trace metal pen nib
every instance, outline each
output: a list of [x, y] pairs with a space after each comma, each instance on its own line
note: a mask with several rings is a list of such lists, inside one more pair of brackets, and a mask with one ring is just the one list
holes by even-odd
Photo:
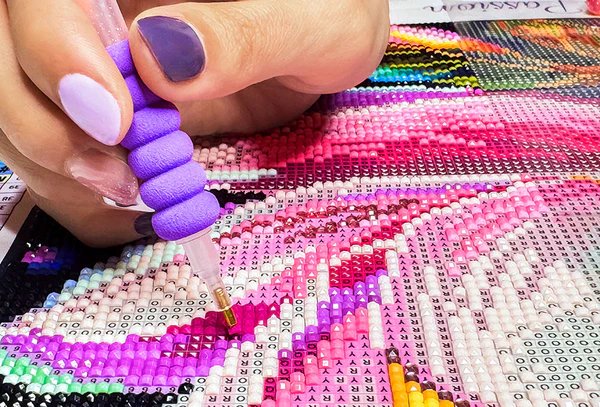
[[225, 321], [230, 328], [237, 324], [237, 319], [235, 314], [232, 309], [232, 303], [229, 295], [220, 276], [220, 265], [218, 253], [210, 236], [210, 228], [177, 242], [183, 245], [191, 266], [193, 272], [199, 275], [204, 281], [214, 302], [217, 307], [223, 314]]
[[218, 288], [212, 292], [213, 298], [217, 304], [222, 310], [224, 318], [226, 322], [230, 328], [237, 324], [237, 319], [234, 312], [231, 308], [231, 302], [230, 298], [228, 294], [224, 289]]

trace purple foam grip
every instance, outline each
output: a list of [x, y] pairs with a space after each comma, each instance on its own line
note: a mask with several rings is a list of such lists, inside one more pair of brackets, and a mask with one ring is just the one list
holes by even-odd
[[204, 170], [198, 163], [192, 161], [193, 145], [188, 135], [178, 130], [180, 123], [179, 113], [173, 105], [160, 99], [145, 86], [135, 71], [127, 40], [108, 47], [108, 52], [114, 60], [123, 76], [132, 97], [134, 108], [133, 124], [121, 144], [130, 151], [129, 164], [136, 175], [142, 182], [140, 192], [143, 201], [157, 211], [153, 216], [152, 221], [155, 231], [159, 237], [168, 240], [177, 240], [190, 236], [211, 226], [219, 216], [220, 208], [218, 201], [213, 195], [205, 191], [206, 177]]
[[179, 130], [158, 138], [131, 151], [128, 158], [130, 166], [137, 177], [144, 181], [148, 180], [172, 169], [190, 162], [193, 156], [193, 144], [189, 136], [185, 133]]
[[186, 200], [202, 192], [206, 183], [206, 175], [202, 168], [194, 162], [189, 162], [185, 164], [163, 173], [147, 181], [141, 185], [140, 190], [141, 194], [145, 197], [144, 201], [146, 205], [156, 210], [162, 210]]
[[180, 114], [171, 103], [160, 104], [140, 110], [135, 114], [130, 128], [126, 136], [120, 144], [129, 150], [135, 149], [160, 137], [178, 130], [181, 124]]
[[114, 61], [123, 77], [125, 78], [135, 74], [135, 67], [130, 50], [129, 45], [127, 41], [119, 43], [110, 46], [107, 50], [113, 61]]
[[152, 93], [137, 75], [133, 75], [125, 78], [126, 85], [130, 92], [133, 101], [134, 113], [146, 107], [161, 101], [159, 97]]
[[189, 236], [212, 225], [219, 215], [220, 207], [216, 198], [211, 193], [203, 192], [185, 201], [158, 212], [152, 217], [152, 222], [155, 232], [161, 237], [167, 240], [177, 240], [183, 237]]

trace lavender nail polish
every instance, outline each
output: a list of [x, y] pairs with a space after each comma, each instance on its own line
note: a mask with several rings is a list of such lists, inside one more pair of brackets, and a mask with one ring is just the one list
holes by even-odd
[[205, 53], [201, 40], [193, 28], [185, 22], [176, 18], [161, 16], [154, 16], [141, 19], [137, 22], [139, 32], [167, 78], [174, 82], [180, 82], [194, 78], [201, 73], [205, 65]]
[[121, 112], [117, 101], [112, 94], [101, 85], [90, 77], [80, 74], [70, 74], [65, 76], [60, 80], [58, 92], [64, 109], [67, 114], [81, 129], [100, 142], [106, 145], [116, 145], [120, 134], [121, 122]]

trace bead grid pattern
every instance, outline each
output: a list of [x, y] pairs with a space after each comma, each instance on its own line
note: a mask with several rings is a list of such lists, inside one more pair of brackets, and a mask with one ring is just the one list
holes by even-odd
[[49, 240], [26, 248], [18, 270], [25, 276], [50, 275], [69, 278], [59, 290], [43, 282], [38, 290], [57, 290], [28, 296], [32, 308], [21, 315], [5, 312], [0, 334], [0, 406], [232, 406], [539, 407], [600, 406], [600, 127], [600, 113], [593, 73], [598, 71], [598, 22], [583, 20], [483, 22], [438, 26], [393, 26], [385, 59], [369, 79], [355, 89], [322, 98], [313, 110], [287, 126], [251, 136], [230, 135], [197, 141], [193, 158], [207, 169], [208, 185], [222, 206], [211, 235], [220, 248], [224, 280], [234, 301], [239, 324], [228, 332], [199, 278], [192, 275], [181, 246], [163, 240], [125, 247], [121, 254], [72, 274], [65, 265], [73, 264], [69, 249]]

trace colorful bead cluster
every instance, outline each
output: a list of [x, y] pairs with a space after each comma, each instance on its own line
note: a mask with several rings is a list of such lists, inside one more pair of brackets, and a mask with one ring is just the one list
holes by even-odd
[[[68, 279], [61, 288], [41, 287], [45, 297], [32, 296], [28, 312], [6, 314], [0, 329], [0, 406], [258, 406], [513, 407], [597, 406], [600, 401], [600, 173], [600, 104], [587, 93], [542, 69], [533, 75], [529, 62], [560, 57], [553, 66], [568, 71], [579, 62], [571, 54], [580, 53], [590, 73], [598, 68], [597, 23], [589, 21], [464, 23], [457, 27], [392, 27], [389, 48], [381, 67], [361, 87], [323, 98], [313, 110], [287, 126], [251, 136], [199, 140], [193, 157], [207, 169], [208, 187], [219, 199], [222, 211], [211, 233], [220, 248], [223, 276], [240, 322], [230, 331], [212, 305], [202, 281], [191, 273], [181, 246], [161, 241], [124, 247], [120, 255], [84, 268], [75, 276], [59, 274], [80, 254], [56, 241], [21, 249], [20, 268], [11, 268], [27, 278], [53, 275]], [[543, 37], [521, 66], [521, 43], [505, 39], [516, 34]], [[488, 61], [506, 61], [513, 57], [515, 66], [495, 81]], [[473, 27], [506, 27], [504, 36], [491, 36]], [[564, 42], [565, 35], [577, 35], [578, 46]], [[560, 92], [547, 92], [551, 76]], [[518, 79], [531, 74], [527, 87]]]

